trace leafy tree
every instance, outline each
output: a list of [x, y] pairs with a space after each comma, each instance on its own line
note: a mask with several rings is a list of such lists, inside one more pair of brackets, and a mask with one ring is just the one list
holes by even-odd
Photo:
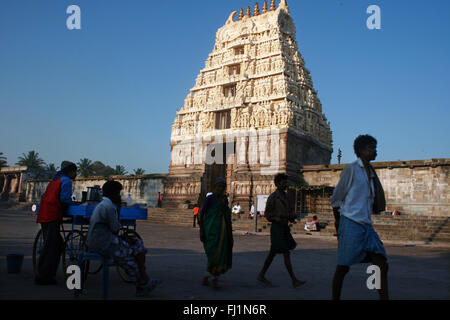
[[0, 168], [2, 167], [6, 167], [7, 165], [7, 161], [6, 161], [7, 159], [4, 155], [3, 157], [3, 152], [0, 152]]
[[43, 169], [44, 165], [45, 165], [45, 161], [39, 157], [39, 153], [38, 153], [34, 151], [29, 151], [28, 154], [21, 154], [23, 155], [18, 158], [20, 160], [15, 164], [21, 166], [26, 166], [30, 169]]
[[99, 161], [95, 161], [92, 165], [93, 174], [96, 176], [103, 176], [107, 177], [114, 174], [115, 170], [109, 166], [105, 165], [101, 162]]
[[79, 176], [86, 177], [94, 175], [93, 165], [92, 161], [86, 158], [82, 158], [77, 164]]
[[56, 173], [58, 170], [55, 165], [54, 163], [48, 163], [44, 169], [47, 171], [49, 171], [51, 173]]
[[114, 171], [114, 175], [126, 175], [127, 173], [127, 172], [124, 166], [120, 165], [116, 165], [116, 167]]
[[145, 172], [145, 170], [141, 168], [137, 168], [139, 169], [135, 169], [134, 172], [135, 175], [143, 175]]

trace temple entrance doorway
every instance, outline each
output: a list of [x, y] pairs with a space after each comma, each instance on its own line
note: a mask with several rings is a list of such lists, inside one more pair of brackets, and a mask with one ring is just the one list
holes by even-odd
[[230, 195], [231, 189], [231, 177], [234, 169], [235, 163], [235, 142], [227, 142], [229, 143], [212, 144], [208, 145], [207, 150], [207, 158], [209, 157], [210, 161], [206, 161], [205, 170], [203, 181], [203, 188], [201, 197], [203, 200], [208, 192], [212, 191], [213, 186], [215, 181], [220, 177], [224, 178], [227, 184], [227, 188], [226, 193]]

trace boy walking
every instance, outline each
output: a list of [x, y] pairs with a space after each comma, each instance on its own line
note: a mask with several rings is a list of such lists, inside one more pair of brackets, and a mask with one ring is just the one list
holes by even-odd
[[266, 285], [272, 285], [270, 281], [265, 278], [265, 274], [270, 266], [276, 254], [283, 254], [286, 268], [291, 278], [293, 287], [297, 287], [303, 285], [307, 281], [302, 281], [297, 279], [293, 271], [290, 256], [290, 250], [294, 250], [297, 245], [291, 234], [288, 223], [294, 221], [296, 217], [292, 210], [287, 197], [287, 182], [288, 176], [280, 173], [275, 178], [275, 183], [277, 190], [269, 196], [266, 203], [265, 214], [266, 218], [271, 222], [271, 228], [270, 232], [271, 240], [271, 246], [269, 254], [266, 259], [264, 265], [257, 278], [257, 280]]

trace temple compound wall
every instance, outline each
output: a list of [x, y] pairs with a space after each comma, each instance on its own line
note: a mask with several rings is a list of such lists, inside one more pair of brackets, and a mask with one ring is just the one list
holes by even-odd
[[[372, 164], [376, 171], [384, 188], [387, 204], [386, 211], [392, 211], [397, 210], [402, 214], [428, 216], [450, 216], [450, 192], [449, 181], [450, 159], [430, 159], [428, 160], [394, 161], [390, 162], [373, 162]], [[338, 181], [345, 164], [337, 165], [322, 165], [304, 166], [301, 170], [304, 181], [307, 185], [316, 186], [328, 186], [335, 187]]]
[[[148, 207], [156, 207], [157, 203], [157, 198], [158, 192], [163, 193], [163, 185], [166, 178], [166, 174], [151, 174], [147, 175], [141, 175], [137, 176], [131, 175], [103, 177], [78, 177], [72, 182], [73, 190], [73, 194], [79, 202], [82, 198], [82, 192], [87, 191], [87, 187], [93, 187], [97, 185], [101, 187], [109, 178], [119, 182], [123, 185], [123, 189], [121, 193], [123, 202], [130, 195], [133, 203], [146, 203]], [[26, 183], [26, 188], [25, 197], [27, 202], [38, 203], [43, 195], [50, 180], [46, 179], [44, 180], [28, 180]]]
[[12, 166], [10, 167], [4, 167], [0, 168], [0, 201], [11, 201], [15, 202], [20, 201], [25, 201], [26, 196], [26, 182], [32, 179], [41, 178], [47, 177], [46, 173], [38, 170], [31, 169], [26, 166]]
[[[431, 159], [427, 160], [396, 161], [388, 162], [372, 162], [385, 191], [387, 203], [386, 211], [398, 210], [401, 214], [416, 216], [450, 216], [450, 192], [449, 181], [450, 159]], [[139, 176], [119, 176], [109, 177], [122, 183], [124, 187], [122, 194], [124, 200], [130, 194], [133, 201], [137, 203], [146, 203], [150, 207], [155, 207], [157, 203], [156, 198], [158, 192], [163, 192], [168, 174], [152, 174]], [[304, 186], [325, 186], [334, 187], [338, 182], [341, 173], [346, 164], [333, 164], [331, 165], [305, 165], [299, 170]], [[235, 181], [232, 186], [241, 197], [235, 197], [234, 201], [248, 201], [248, 197], [252, 191], [256, 194], [267, 195], [274, 191], [275, 187], [272, 182], [264, 181], [254, 181], [253, 185]], [[27, 179], [22, 184], [23, 199], [29, 202], [35, 203], [39, 202], [50, 180]], [[101, 185], [107, 180], [103, 177], [94, 177], [84, 178], [78, 177], [73, 183], [73, 193], [77, 199], [81, 200], [81, 192], [92, 186]], [[186, 196], [194, 192], [193, 185], [181, 184], [177, 190], [178, 194]], [[28, 176], [25, 170], [16, 167], [7, 172], [22, 172], [23, 176]], [[16, 183], [12, 182], [9, 188], [18, 189]], [[163, 201], [163, 208], [168, 204]], [[168, 194], [163, 194], [165, 200]]]

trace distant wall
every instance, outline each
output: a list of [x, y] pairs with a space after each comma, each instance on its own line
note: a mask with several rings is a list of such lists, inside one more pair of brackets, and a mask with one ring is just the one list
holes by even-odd
[[[389, 162], [373, 162], [372, 164], [378, 175], [385, 191], [387, 206], [386, 211], [399, 210], [402, 214], [437, 216], [450, 216], [450, 198], [449, 177], [450, 159], [432, 159], [428, 160], [397, 161]], [[325, 185], [334, 187], [338, 182], [341, 173], [346, 164], [328, 165], [304, 166], [301, 171], [306, 184], [311, 185]]]
[[[130, 176], [111, 176], [114, 180], [119, 182], [123, 185], [122, 196], [124, 201], [130, 193], [133, 203], [145, 203], [150, 207], [155, 207], [157, 203], [157, 196], [158, 192], [163, 193], [163, 185], [167, 175], [161, 174], [149, 174], [151, 175]], [[91, 187], [97, 185], [102, 186], [107, 180], [103, 177], [89, 177], [85, 178], [81, 177], [77, 177], [73, 183], [73, 195], [80, 201], [82, 197], [82, 191], [87, 191], [87, 187]], [[26, 202], [39, 202], [50, 180], [28, 180], [26, 183]]]

